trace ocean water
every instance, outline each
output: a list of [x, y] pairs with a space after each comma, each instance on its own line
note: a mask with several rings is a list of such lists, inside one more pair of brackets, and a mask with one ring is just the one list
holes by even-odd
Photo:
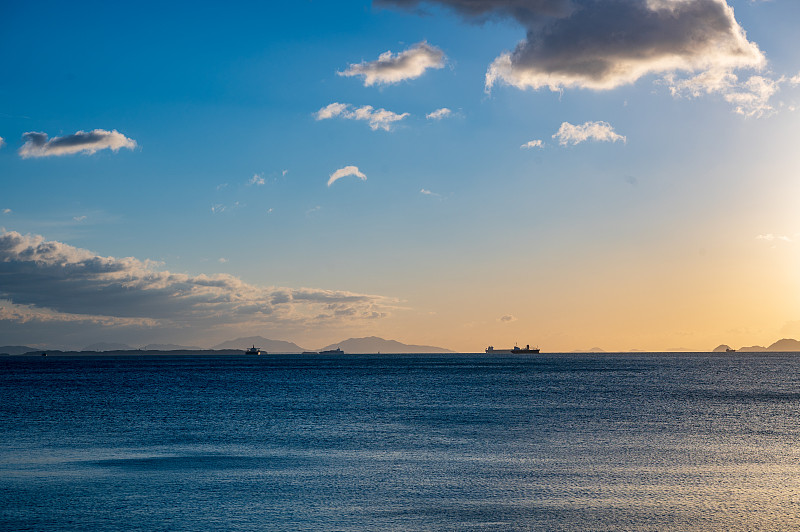
[[737, 353], [714, 356], [696, 354], [548, 355], [492, 357], [467, 355], [99, 357], [0, 357], [0, 530], [777, 530], [800, 529], [800, 357], [787, 354], [750, 355]]

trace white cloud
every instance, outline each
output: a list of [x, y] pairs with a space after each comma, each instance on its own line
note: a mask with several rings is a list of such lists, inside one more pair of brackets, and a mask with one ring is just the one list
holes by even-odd
[[337, 72], [342, 76], [364, 76], [364, 86], [399, 83], [404, 80], [418, 78], [429, 68], [440, 69], [444, 67], [445, 55], [439, 48], [432, 46], [423, 41], [413, 45], [408, 49], [395, 55], [388, 51], [380, 55], [378, 60], [356, 64], [351, 64], [344, 72]]
[[248, 183], [252, 185], [263, 185], [265, 184], [265, 180], [263, 176], [259, 174], [254, 174], [252, 178], [250, 179]]
[[223, 263], [223, 264], [228, 262], [228, 259], [223, 257], [220, 257], [218, 260], [219, 263]]
[[0, 148], [1, 148], [5, 145], [5, 141], [3, 137], [0, 137]]
[[4, 208], [2, 211], [2, 214], [7, 215], [12, 213], [12, 209], [8, 208]]
[[341, 117], [346, 119], [367, 121], [372, 130], [382, 129], [386, 131], [390, 131], [393, 124], [400, 121], [409, 116], [409, 113], [398, 114], [382, 108], [375, 110], [371, 105], [356, 108], [348, 104], [344, 104], [336, 102], [321, 109], [315, 114], [316, 120], [323, 120], [337, 117]]
[[420, 194], [429, 196], [433, 196], [440, 197], [440, 194], [433, 192], [427, 189], [422, 188], [420, 191]]
[[111, 131], [96, 129], [89, 132], [79, 131], [74, 134], [49, 139], [47, 134], [39, 132], [24, 132], [23, 137], [26, 141], [17, 153], [23, 158], [57, 156], [73, 154], [82, 152], [93, 154], [100, 150], [109, 149], [115, 152], [122, 148], [133, 149], [137, 146], [136, 142], [115, 130]]
[[543, 148], [544, 144], [542, 140], [538, 139], [533, 140], [529, 141], [528, 142], [520, 146], [521, 149], [542, 148]]
[[453, 113], [449, 108], [440, 108], [430, 113], [426, 114], [426, 119], [433, 120], [440, 120], [449, 116]]
[[84, 215], [80, 215], [82, 216], [77, 216], [73, 217], [73, 220], [77, 222], [81, 222], [86, 220], [88, 216]]
[[225, 205], [219, 204], [215, 204], [211, 206], [211, 212], [214, 214], [220, 213], [225, 211], [226, 209]]
[[362, 180], [366, 180], [367, 176], [360, 171], [357, 166], [346, 166], [342, 168], [337, 170], [330, 175], [327, 185], [329, 187], [336, 181], [344, 177], [350, 176], [354, 176], [359, 178]]
[[790, 78], [789, 81], [792, 85], [800, 85], [800, 73], [798, 73], [798, 74]]
[[276, 324], [308, 325], [322, 321], [343, 322], [384, 316], [397, 304], [396, 300], [379, 296], [313, 288], [262, 287], [246, 283], [230, 274], [192, 275], [159, 270], [159, 263], [130, 257], [122, 258], [106, 257], [56, 241], [48, 241], [40, 236], [23, 235], [16, 232], [0, 232], [0, 322], [52, 321], [101, 322], [110, 326], [137, 325], [170, 329], [194, 329], [203, 333], [210, 328], [245, 324], [253, 326]]
[[282, 176], [286, 176], [288, 173], [289, 172], [288, 169], [283, 169], [285, 170], [282, 170], [281, 174]]
[[609, 142], [615, 142], [619, 141], [626, 142], [626, 137], [618, 134], [614, 131], [611, 125], [606, 122], [600, 121], [595, 122], [589, 122], [579, 125], [574, 125], [567, 122], [563, 122], [558, 131], [551, 137], [558, 140], [561, 145], [571, 144], [576, 145], [582, 142], [590, 140]]
[[325, 107], [321, 108], [315, 115], [317, 120], [321, 120], [330, 119], [341, 115], [345, 115], [350, 107], [350, 104], [346, 104], [335, 102]]

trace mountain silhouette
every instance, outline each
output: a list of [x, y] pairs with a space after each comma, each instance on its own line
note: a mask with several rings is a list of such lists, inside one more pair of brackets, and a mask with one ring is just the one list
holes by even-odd
[[134, 349], [128, 345], [123, 343], [103, 342], [98, 342], [87, 346], [83, 348], [83, 351], [94, 351], [98, 352], [109, 351], [114, 351], [129, 350]]
[[261, 336], [252, 336], [250, 337], [244, 337], [224, 342], [213, 347], [213, 349], [239, 349], [243, 350], [252, 346], [259, 348], [264, 352], [271, 353], [300, 353], [306, 350], [294, 343], [285, 341], [268, 339]]
[[404, 344], [394, 340], [388, 340], [374, 336], [369, 337], [357, 338], [352, 338], [320, 348], [318, 351], [329, 350], [340, 348], [346, 353], [360, 354], [381, 353], [450, 353], [454, 351], [434, 346], [414, 345]]

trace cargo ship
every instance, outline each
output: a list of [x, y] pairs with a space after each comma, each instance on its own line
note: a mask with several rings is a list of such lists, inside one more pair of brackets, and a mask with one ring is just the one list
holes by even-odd
[[527, 344], [523, 349], [515, 345], [512, 349], [496, 349], [492, 346], [488, 346], [485, 351], [488, 354], [536, 354], [540, 352], [540, 350], [538, 347], [532, 348]]
[[253, 355], [261, 355], [262, 353], [260, 349], [261, 348], [257, 348], [253, 345], [252, 347], [247, 349], [244, 354]]

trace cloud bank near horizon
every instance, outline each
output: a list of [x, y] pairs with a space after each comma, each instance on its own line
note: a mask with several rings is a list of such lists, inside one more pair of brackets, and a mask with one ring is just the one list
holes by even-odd
[[444, 67], [445, 61], [445, 53], [440, 49], [423, 41], [413, 45], [406, 50], [397, 54], [387, 51], [381, 54], [376, 61], [366, 61], [356, 64], [349, 65], [347, 69], [337, 73], [341, 76], [349, 77], [360, 76], [364, 78], [364, 86], [395, 84], [405, 80], [414, 79], [422, 76], [427, 69], [440, 69]]
[[115, 130], [110, 131], [96, 129], [89, 132], [79, 131], [73, 134], [49, 139], [47, 133], [37, 132], [27, 132], [23, 134], [25, 142], [18, 152], [22, 158], [43, 157], [69, 155], [83, 152], [89, 155], [93, 154], [100, 150], [109, 149], [114, 152], [122, 148], [133, 149], [137, 146], [136, 142]]
[[0, 322], [23, 323], [99, 324], [109, 327], [166, 328], [203, 331], [213, 328], [280, 325], [293, 326], [336, 324], [386, 317], [398, 301], [381, 296], [312, 288], [263, 287], [250, 284], [229, 274], [191, 275], [160, 270], [160, 263], [128, 257], [122, 258], [106, 257], [57, 241], [49, 241], [38, 235], [25, 235], [12, 231], [3, 231], [0, 235]]
[[[704, 73], [713, 73], [709, 78], [732, 75], [736, 69], [761, 69], [767, 61], [756, 43], [750, 41], [725, 0], [400, 0], [377, 0], [375, 4], [409, 9], [424, 5], [442, 5], [455, 11], [467, 20], [478, 23], [497, 18], [513, 18], [525, 28], [527, 36], [511, 51], [501, 53], [488, 67], [485, 77], [485, 88], [488, 92], [499, 83], [525, 90], [547, 88], [555, 92], [570, 88], [607, 90], [633, 83], [647, 75], [659, 75], [670, 81], [672, 87], [680, 87], [682, 80], [676, 73], [695, 74], [693, 84], [703, 84], [703, 91], [712, 92], [714, 79], [704, 79]], [[727, 88], [723, 95], [740, 93], [743, 85], [747, 93], [747, 79]], [[737, 107], [743, 114], [747, 114], [747, 106]]]

